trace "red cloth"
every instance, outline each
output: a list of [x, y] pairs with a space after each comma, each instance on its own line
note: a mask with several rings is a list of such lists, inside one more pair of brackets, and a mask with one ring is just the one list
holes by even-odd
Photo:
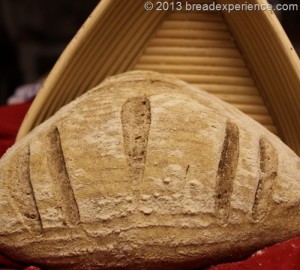
[[[272, 246], [262, 251], [259, 251], [249, 258], [241, 262], [237, 262], [233, 263], [220, 265], [209, 268], [209, 270], [300, 270], [300, 237]], [[6, 148], [13, 144], [19, 127], [31, 103], [24, 103], [26, 104], [0, 107], [0, 157], [5, 152]], [[22, 269], [19, 264], [13, 262], [2, 256], [0, 256], [0, 267], [8, 267], [18, 269]], [[40, 269], [32, 266], [24, 269], [25, 270], [38, 270]]]
[[220, 265], [209, 268], [209, 270], [300, 270], [300, 237], [278, 244], [257, 252], [247, 259], [241, 262], [238, 262]]
[[0, 157], [5, 153], [6, 149], [13, 145], [16, 136], [19, 128], [23, 120], [26, 113], [29, 108], [31, 103], [22, 103], [22, 104], [7, 106], [0, 106]]

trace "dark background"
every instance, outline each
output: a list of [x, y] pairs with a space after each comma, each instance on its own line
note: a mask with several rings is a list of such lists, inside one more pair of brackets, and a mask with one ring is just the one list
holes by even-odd
[[[33, 82], [41, 77], [46, 75], [51, 69], [58, 57], [69, 42], [100, 0], [0, 0], [0, 104], [4, 104], [9, 96], [13, 93], [16, 87], [22, 84]], [[282, 12], [279, 16], [282, 24], [298, 53], [300, 56], [300, 11], [296, 12]], [[300, 0], [288, 1], [277, 1], [277, 2], [286, 3], [298, 3], [300, 8]], [[276, 2], [271, 0], [268, 2]]]
[[0, 0], [0, 104], [5, 103], [8, 96], [12, 94], [17, 86], [26, 83], [31, 83], [48, 73], [63, 50], [92, 11], [101, 0]]

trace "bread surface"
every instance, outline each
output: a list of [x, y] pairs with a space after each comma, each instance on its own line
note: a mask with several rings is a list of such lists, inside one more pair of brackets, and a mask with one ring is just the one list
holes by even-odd
[[300, 158], [269, 131], [233, 107], [206, 93], [172, 77], [150, 72], [133, 71], [110, 78], [66, 106], [11, 148], [0, 161], [0, 252], [14, 259], [43, 266], [49, 269], [169, 269], [191, 269], [240, 258], [268, 245], [300, 235]]

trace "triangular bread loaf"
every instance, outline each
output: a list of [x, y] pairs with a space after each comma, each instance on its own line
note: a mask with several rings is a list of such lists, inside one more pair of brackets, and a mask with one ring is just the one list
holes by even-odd
[[40, 265], [52, 269], [189, 269], [244, 257], [261, 248], [300, 235], [300, 158], [274, 135], [262, 126], [233, 107], [206, 93], [172, 77], [150, 72], [135, 71], [109, 78], [103, 83], [61, 109], [55, 115], [32, 131], [28, 136], [13, 146], [0, 161], [0, 252], [14, 259]]

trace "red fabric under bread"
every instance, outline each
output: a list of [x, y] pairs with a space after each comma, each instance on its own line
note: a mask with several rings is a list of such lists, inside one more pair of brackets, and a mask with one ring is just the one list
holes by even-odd
[[[209, 270], [300, 270], [300, 237], [272, 246], [262, 251], [259, 251], [249, 258], [241, 262], [220, 265], [209, 268]], [[13, 144], [20, 125], [31, 103], [24, 103], [24, 104], [9, 106], [4, 106], [0, 107], [0, 158], [5, 151], [7, 148]], [[4, 257], [0, 256], [0, 267], [7, 267], [5, 268], [0, 268], [0, 270], [7, 269], [13, 269], [35, 270], [39, 270], [39, 268], [33, 267], [18, 267], [18, 265]]]
[[0, 106], [0, 157], [5, 153], [6, 149], [13, 145], [16, 136], [19, 128], [29, 107], [31, 103], [22, 103], [22, 104], [6, 106]]
[[209, 270], [300, 270], [300, 237], [293, 239], [273, 246], [257, 252], [247, 259], [243, 261], [234, 263], [220, 265], [209, 268]]

